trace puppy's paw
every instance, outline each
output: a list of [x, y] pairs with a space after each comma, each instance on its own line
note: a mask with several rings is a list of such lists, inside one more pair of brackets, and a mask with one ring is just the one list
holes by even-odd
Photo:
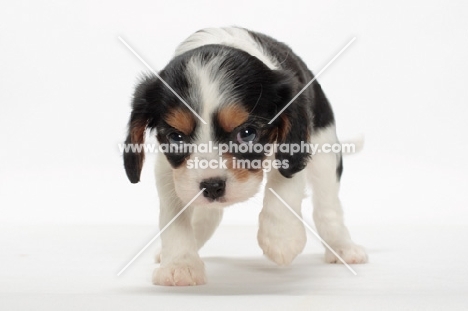
[[[332, 249], [348, 264], [362, 264], [368, 262], [368, 257], [363, 247], [352, 243], [342, 244], [344, 245], [333, 246], [331, 245]], [[335, 256], [332, 252], [326, 249], [325, 258], [326, 263], [342, 263], [342, 261]]]
[[190, 262], [184, 261], [183, 263], [173, 262], [156, 269], [154, 271], [152, 280], [154, 285], [175, 286], [181, 286], [202, 285], [206, 283], [205, 273], [204, 268], [204, 263], [199, 259], [197, 260], [191, 260]]
[[306, 236], [304, 228], [301, 223], [295, 223], [287, 225], [275, 225], [270, 222], [262, 222], [257, 235], [259, 245], [267, 257], [278, 265], [289, 265], [304, 249], [306, 242]]

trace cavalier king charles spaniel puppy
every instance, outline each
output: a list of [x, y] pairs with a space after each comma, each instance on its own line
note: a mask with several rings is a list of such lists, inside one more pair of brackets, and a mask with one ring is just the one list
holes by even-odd
[[[135, 89], [125, 144], [144, 144], [146, 133], [154, 130], [159, 144], [172, 147], [158, 154], [155, 169], [156, 182], [160, 200], [160, 229], [172, 222], [161, 234], [160, 267], [153, 273], [153, 283], [161, 285], [197, 285], [206, 283], [204, 264], [197, 252], [213, 234], [221, 220], [224, 207], [247, 200], [257, 193], [265, 175], [266, 183], [262, 210], [259, 216], [258, 243], [267, 257], [279, 265], [289, 265], [304, 248], [307, 239], [304, 225], [275, 194], [281, 198], [300, 216], [306, 185], [312, 186], [314, 208], [313, 217], [319, 236], [347, 263], [363, 263], [368, 260], [364, 249], [353, 242], [343, 220], [343, 213], [338, 194], [343, 166], [341, 153], [321, 152], [312, 155], [309, 149], [293, 152], [280, 147], [269, 153], [260, 147], [270, 145], [338, 144], [332, 109], [319, 83], [315, 81], [298, 96], [294, 98], [314, 77], [306, 65], [288, 46], [266, 35], [241, 28], [207, 28], [194, 33], [177, 47], [174, 57], [158, 75], [146, 75]], [[144, 157], [143, 150], [124, 151], [124, 167], [131, 183], [139, 183]], [[327, 249], [325, 255], [326, 263], [340, 263], [340, 259]], [[206, 144], [209, 148], [184, 148], [189, 145], [200, 146]], [[175, 218], [189, 202], [188, 208]], [[254, 145], [260, 148], [247, 148]]]

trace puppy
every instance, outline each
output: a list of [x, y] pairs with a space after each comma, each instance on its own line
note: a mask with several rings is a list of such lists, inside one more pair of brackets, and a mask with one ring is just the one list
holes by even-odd
[[[181, 43], [169, 64], [157, 76], [151, 75], [144, 77], [135, 90], [125, 144], [143, 144], [146, 131], [155, 130], [159, 144], [174, 147], [158, 154], [155, 173], [160, 202], [160, 228], [164, 228], [187, 204], [192, 203], [162, 232], [161, 265], [153, 274], [153, 283], [161, 285], [197, 285], [206, 283], [204, 265], [197, 252], [212, 235], [222, 218], [223, 207], [246, 200], [256, 194], [265, 175], [267, 179], [262, 210], [259, 216], [258, 242], [267, 257], [279, 265], [288, 265], [305, 248], [306, 232], [301, 222], [270, 189], [277, 193], [299, 216], [307, 182], [313, 189], [314, 221], [319, 235], [346, 263], [363, 263], [368, 260], [365, 251], [353, 242], [343, 220], [342, 210], [338, 194], [343, 165], [341, 153], [317, 153], [313, 155], [307, 150], [292, 152], [280, 148], [269, 154], [260, 148], [246, 148], [252, 146], [314, 144], [321, 145], [338, 143], [332, 109], [319, 83], [315, 81], [288, 106], [287, 105], [314, 77], [306, 65], [288, 46], [265, 35], [241, 28], [201, 29]], [[143, 151], [130, 150], [124, 153], [124, 164], [128, 178], [133, 183], [139, 182], [144, 156]], [[327, 249], [324, 259], [330, 263], [340, 263], [339, 259]], [[211, 145], [208, 151], [185, 148], [189, 143], [196, 146]], [[265, 174], [263, 169], [268, 161], [270, 169]], [[230, 147], [220, 153], [221, 145]], [[238, 165], [239, 159], [244, 163], [257, 165]]]

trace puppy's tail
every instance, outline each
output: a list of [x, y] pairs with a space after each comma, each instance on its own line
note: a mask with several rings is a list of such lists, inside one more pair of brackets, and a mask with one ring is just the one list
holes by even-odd
[[364, 147], [364, 145], [365, 139], [364, 134], [360, 134], [360, 135], [352, 139], [346, 140], [344, 140], [340, 142], [342, 146], [342, 155], [345, 156], [356, 154], [362, 151]]

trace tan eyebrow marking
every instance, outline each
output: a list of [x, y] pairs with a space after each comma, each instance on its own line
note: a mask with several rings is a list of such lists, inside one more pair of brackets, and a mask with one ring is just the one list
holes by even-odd
[[195, 127], [195, 121], [193, 115], [190, 111], [179, 108], [174, 108], [165, 118], [166, 123], [178, 130], [184, 134], [187, 135], [191, 134]]
[[230, 104], [225, 107], [221, 108], [218, 113], [218, 120], [221, 127], [227, 132], [231, 132], [232, 130], [246, 121], [247, 121], [249, 114], [240, 104]]

